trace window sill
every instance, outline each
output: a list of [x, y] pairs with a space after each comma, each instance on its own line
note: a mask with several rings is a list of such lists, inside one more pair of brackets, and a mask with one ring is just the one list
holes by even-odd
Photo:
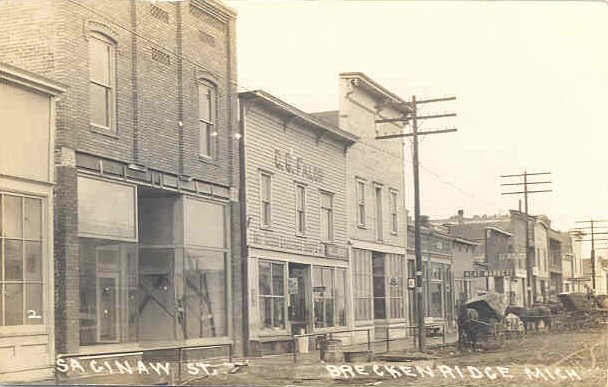
[[115, 132], [113, 131], [109, 128], [96, 125], [91, 123], [90, 126], [91, 131], [95, 133], [103, 135], [111, 138], [118, 139], [119, 139], [119, 135]]
[[367, 229], [367, 226], [364, 224], [359, 224], [356, 226], [360, 229]]
[[300, 233], [296, 233], [295, 236], [300, 238], [305, 239], [308, 237], [306, 234]]
[[199, 161], [200, 161], [206, 164], [214, 165], [218, 165], [218, 161], [217, 158], [214, 158], [210, 156], [199, 155]]
[[269, 231], [273, 231], [272, 227], [269, 225], [261, 225], [258, 227], [262, 230]]

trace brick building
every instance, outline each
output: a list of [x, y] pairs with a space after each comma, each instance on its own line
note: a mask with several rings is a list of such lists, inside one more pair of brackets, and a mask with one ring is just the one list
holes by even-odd
[[0, 383], [29, 382], [50, 377], [53, 373], [54, 361], [53, 233], [53, 187], [55, 176], [53, 163], [55, 100], [65, 90], [65, 86], [33, 73], [0, 62], [0, 124], [2, 135], [0, 143]]
[[56, 123], [55, 256], [56, 348], [58, 356], [92, 356], [108, 353], [146, 354], [146, 349], [212, 345], [241, 347], [240, 213], [238, 207], [239, 166], [239, 137], [236, 119], [235, 12], [216, 1], [144, 2], [135, 1], [43, 0], [34, 2], [5, 1], [0, 4], [0, 60], [33, 71], [70, 86], [57, 105]]

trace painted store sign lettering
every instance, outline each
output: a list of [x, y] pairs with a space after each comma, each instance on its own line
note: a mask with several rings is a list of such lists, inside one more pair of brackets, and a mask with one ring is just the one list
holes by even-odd
[[315, 182], [321, 182], [323, 179], [323, 172], [321, 168], [316, 167], [305, 161], [300, 157], [293, 156], [291, 152], [284, 152], [278, 149], [275, 149], [274, 160], [275, 167], [280, 170], [296, 176], [300, 176]]

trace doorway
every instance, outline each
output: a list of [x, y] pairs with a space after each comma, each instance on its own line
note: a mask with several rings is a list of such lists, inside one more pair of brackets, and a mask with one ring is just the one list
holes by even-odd
[[310, 265], [293, 263], [289, 263], [289, 278], [288, 282], [289, 304], [289, 319], [291, 326], [291, 333], [298, 334], [303, 331], [307, 333], [311, 332], [311, 320], [310, 271]]

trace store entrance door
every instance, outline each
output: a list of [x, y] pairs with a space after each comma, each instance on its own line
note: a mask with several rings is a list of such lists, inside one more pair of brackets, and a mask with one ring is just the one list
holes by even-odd
[[310, 265], [299, 264], [295, 263], [289, 263], [289, 280], [288, 284], [289, 300], [289, 320], [291, 324], [291, 332], [295, 334], [299, 334], [304, 332], [308, 333], [312, 331], [310, 326], [311, 316]]

